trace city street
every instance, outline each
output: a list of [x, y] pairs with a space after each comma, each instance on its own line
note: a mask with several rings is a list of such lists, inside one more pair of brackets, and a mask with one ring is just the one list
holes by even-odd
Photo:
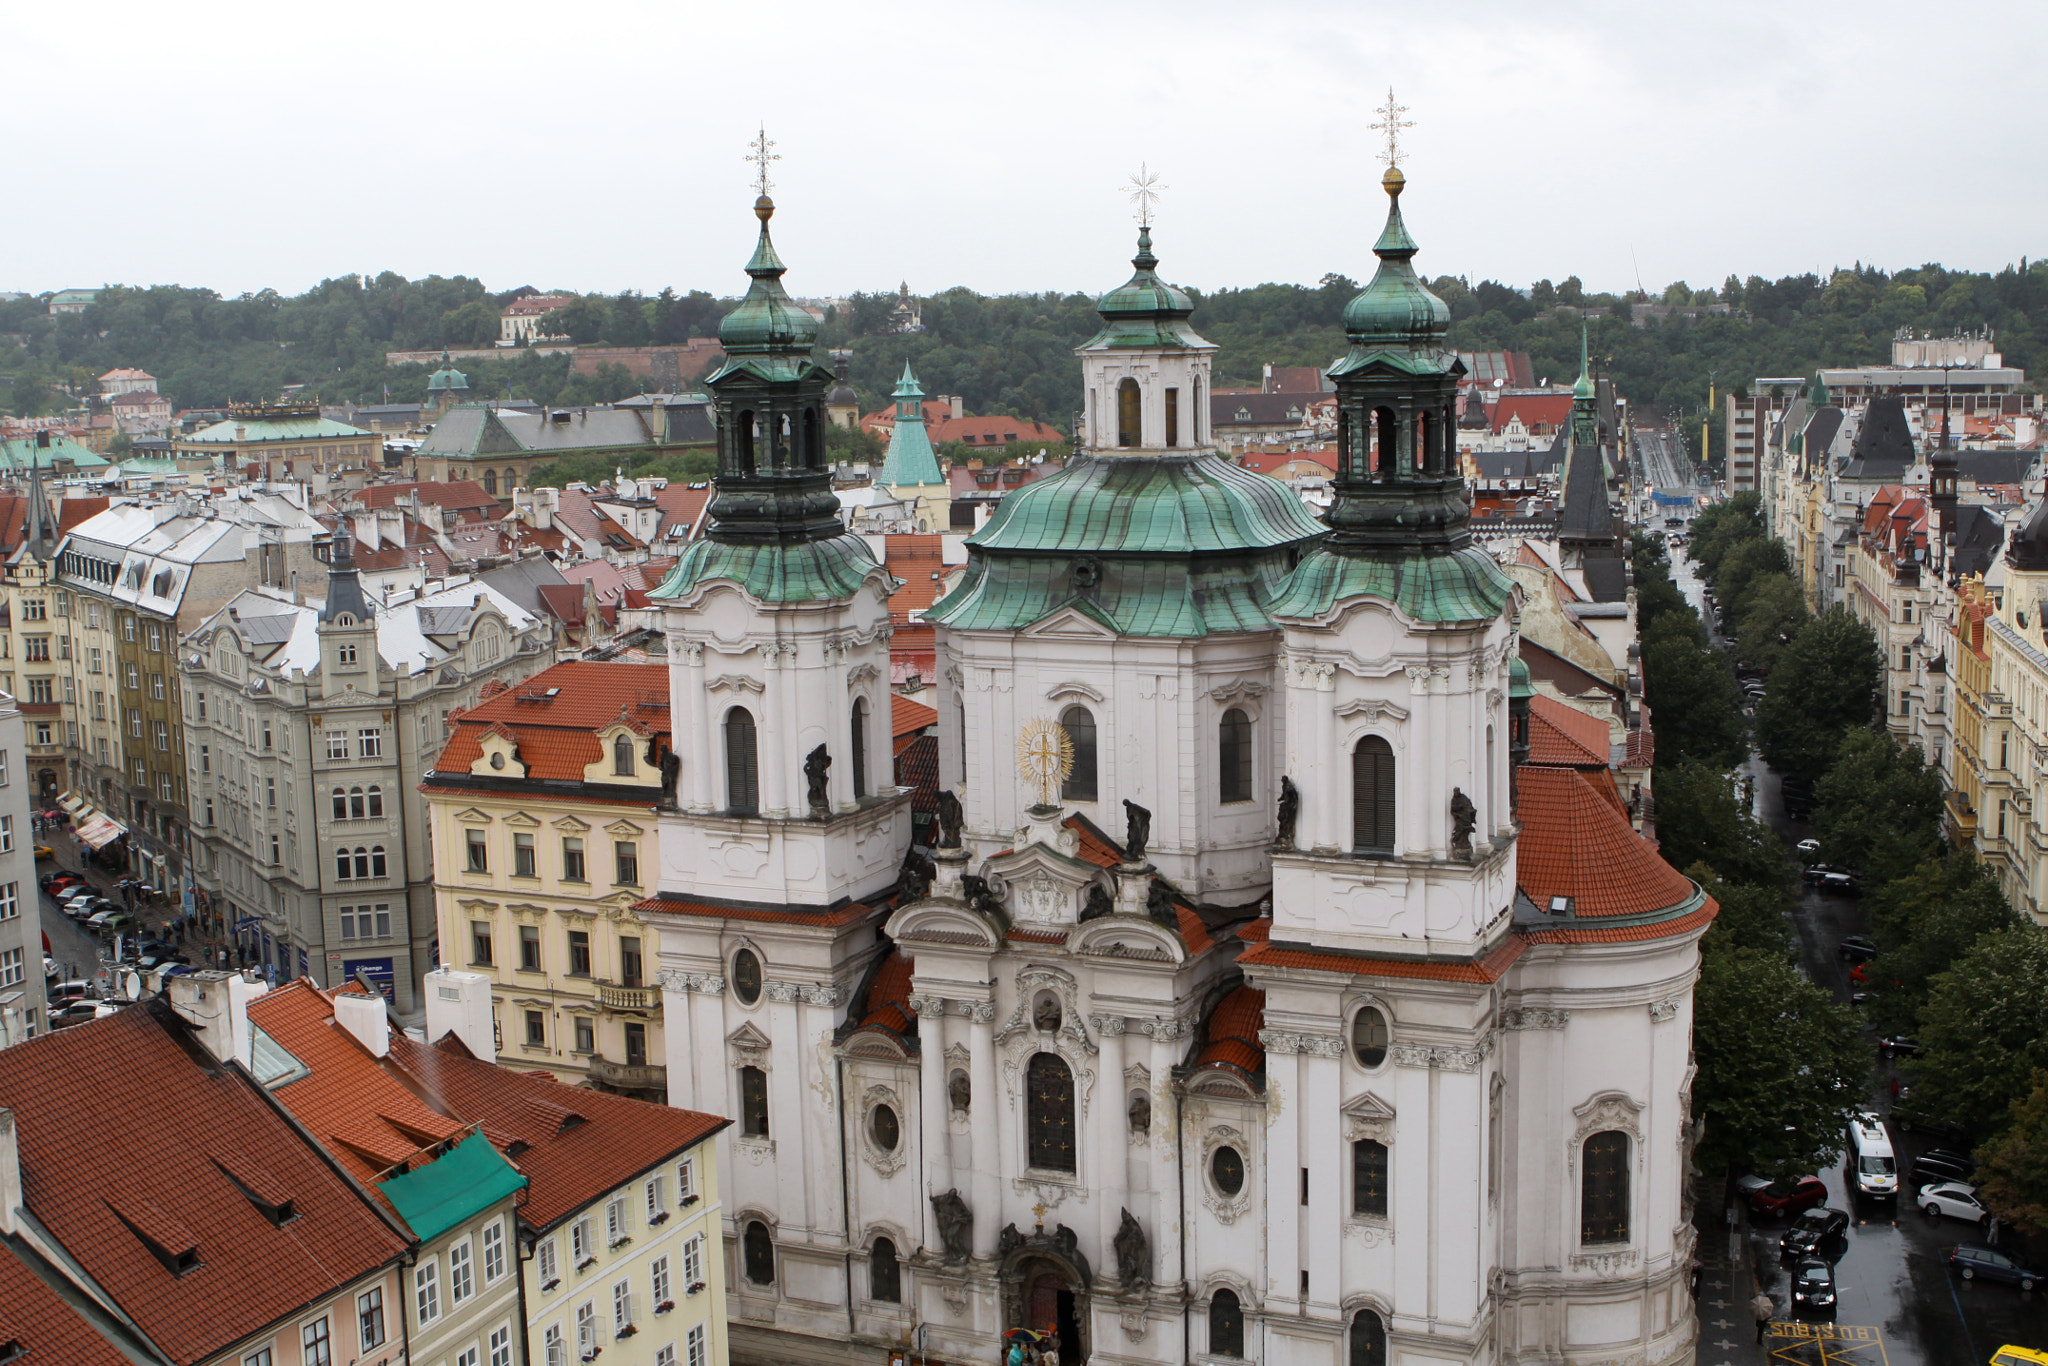
[[1660, 491], [1689, 494], [1695, 493], [1690, 464], [1675, 433], [1667, 427], [1636, 428], [1635, 437], [1648, 484]]
[[[1703, 1366], [1730, 1366], [1747, 1360], [1794, 1362], [1807, 1366], [1982, 1366], [2002, 1344], [2048, 1345], [2048, 1290], [2025, 1294], [2011, 1287], [1964, 1282], [1948, 1274], [1943, 1251], [1958, 1242], [1982, 1242], [1981, 1231], [1956, 1219], [1931, 1219], [1908, 1203], [1894, 1209], [1886, 1202], [1850, 1201], [1840, 1165], [1816, 1173], [1829, 1188], [1829, 1205], [1852, 1216], [1847, 1249], [1836, 1267], [1838, 1306], [1834, 1322], [1799, 1323], [1788, 1318], [1789, 1270], [1778, 1263], [1778, 1242], [1788, 1221], [1751, 1219], [1747, 1211], [1734, 1211], [1734, 1231], [1701, 1210], [1702, 1289], [1699, 1359]], [[1844, 936], [1869, 934], [1869, 919], [1859, 899], [1807, 889], [1794, 914], [1802, 973], [1846, 1003], [1849, 998], [1848, 970], [1837, 951]], [[1779, 781], [1753, 752], [1742, 770], [1756, 780], [1753, 810], [1791, 844], [1811, 832], [1784, 819]], [[1743, 1248], [1748, 1264], [1768, 1272], [1762, 1287], [1775, 1298], [1780, 1314], [1762, 1344], [1754, 1345], [1748, 1302], [1758, 1288], [1745, 1266], [1729, 1261], [1734, 1245]], [[1673, 580], [1712, 628], [1694, 566], [1680, 554], [1672, 556]], [[1940, 1142], [1892, 1132], [1901, 1174], [1919, 1152]], [[1872, 1107], [1885, 1114], [1889, 1072], [1879, 1071], [1870, 1094]]]

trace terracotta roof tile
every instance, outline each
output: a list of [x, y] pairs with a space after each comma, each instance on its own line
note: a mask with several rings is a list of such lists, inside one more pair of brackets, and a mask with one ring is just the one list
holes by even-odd
[[0, 1347], [14, 1342], [24, 1351], [24, 1366], [49, 1363], [65, 1366], [130, 1366], [130, 1359], [118, 1350], [73, 1307], [63, 1300], [6, 1245], [0, 1245]]
[[1546, 695], [1536, 694], [1530, 701], [1530, 751], [1527, 763], [1557, 767], [1604, 769], [1608, 768], [1610, 748], [1607, 725], [1599, 719]]
[[1048, 931], [1032, 930], [1013, 927], [1005, 933], [1006, 940], [1017, 942], [1060, 944], [1066, 941], [1067, 935], [1065, 931], [1052, 930]]
[[1670, 919], [1624, 926], [1581, 926], [1527, 929], [1519, 933], [1533, 943], [1600, 943], [1635, 942], [1684, 934], [1705, 927], [1718, 915], [1718, 903], [1708, 897], [1704, 905], [1695, 911]]
[[[587, 767], [603, 758], [597, 732], [618, 719], [623, 708], [635, 731], [664, 740], [668, 733], [668, 669], [663, 665], [574, 660], [560, 663], [479, 703], [455, 720], [455, 732], [435, 763], [433, 773], [465, 776], [482, 753], [481, 737], [497, 725], [512, 734], [530, 778], [582, 782]], [[544, 697], [549, 689], [561, 689], [552, 699]]]
[[1240, 986], [1223, 997], [1209, 1017], [1205, 1032], [1206, 1042], [1195, 1063], [1197, 1067], [1228, 1066], [1238, 1069], [1248, 1077], [1255, 1076], [1263, 1066], [1264, 1056], [1258, 1037], [1264, 1025], [1263, 1009], [1265, 991], [1249, 986]]
[[659, 914], [686, 915], [823, 928], [834, 928], [855, 922], [870, 913], [871, 907], [861, 903], [852, 903], [830, 910], [807, 910], [775, 907], [720, 905], [661, 897], [654, 897], [635, 904], [634, 911]]
[[410, 482], [370, 485], [358, 492], [364, 507], [372, 509], [395, 506], [403, 495], [412, 494], [422, 503], [459, 512], [466, 509], [496, 510], [500, 500], [485, 491], [479, 483], [471, 480], [457, 480], [446, 482]]
[[909, 698], [893, 694], [891, 703], [893, 727], [892, 734], [898, 738], [914, 734], [937, 723], [938, 714], [935, 708]]
[[900, 1036], [907, 1036], [911, 1031], [913, 1020], [908, 1001], [915, 958], [895, 949], [884, 961], [870, 985], [866, 1003], [866, 1011], [857, 1028], [880, 1028]]
[[[20, 1137], [25, 1203], [42, 1225], [153, 1341], [180, 1363], [203, 1360], [298, 1308], [402, 1257], [408, 1245], [266, 1101], [245, 1075], [207, 1060], [165, 1002], [157, 1000], [0, 1052], [0, 1103], [13, 1108]], [[274, 1226], [221, 1168], [222, 1157], [262, 1172], [266, 1181], [290, 1193], [297, 1217]], [[144, 1242], [197, 1242], [197, 1265], [176, 1276]]]
[[885, 539], [885, 568], [901, 582], [889, 601], [892, 622], [902, 625], [910, 622], [912, 615], [928, 609], [938, 597], [944, 574], [943, 537], [936, 534], [890, 534]]
[[[398, 1034], [393, 1036], [391, 1057], [456, 1116], [511, 1139], [509, 1160], [531, 1180], [521, 1221], [542, 1231], [631, 1179], [709, 1139], [730, 1122], [722, 1117], [587, 1090], [567, 1088], [534, 1074], [480, 1062], [451, 1035], [432, 1047]], [[582, 1117], [579, 1123], [563, 1123], [569, 1114]]]
[[1526, 765], [1517, 771], [1517, 811], [1523, 826], [1517, 845], [1517, 880], [1521, 890], [1538, 908], [1547, 907], [1555, 896], [1570, 896], [1577, 918], [1647, 914], [1681, 905], [1695, 893], [1694, 883], [1662, 860], [1609, 799], [1603, 798], [1586, 776], [1568, 769]]
[[1498, 980], [1527, 947], [1523, 938], [1510, 935], [1501, 945], [1479, 959], [1400, 959], [1273, 946], [1269, 941], [1246, 951], [1237, 959], [1241, 965], [1284, 967], [1387, 978], [1449, 981], [1487, 984]]

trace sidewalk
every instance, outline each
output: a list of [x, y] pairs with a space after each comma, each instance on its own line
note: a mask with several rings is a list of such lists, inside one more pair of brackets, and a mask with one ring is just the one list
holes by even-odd
[[[1747, 1221], [1740, 1219], [1731, 1227], [1726, 1221], [1725, 1211], [1711, 1207], [1713, 1202], [1703, 1199], [1695, 1210], [1696, 1256], [1702, 1267], [1697, 1308], [1699, 1336], [1695, 1350], [1698, 1366], [1748, 1366], [1770, 1362], [1771, 1338], [1755, 1341], [1755, 1322], [1749, 1306], [1758, 1291], [1754, 1248], [1749, 1245]], [[1773, 1285], [1763, 1287], [1772, 1292], [1782, 1317], [1785, 1311], [1784, 1298]]]

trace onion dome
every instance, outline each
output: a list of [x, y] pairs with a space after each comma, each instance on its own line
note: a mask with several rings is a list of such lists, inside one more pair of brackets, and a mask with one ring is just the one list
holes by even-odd
[[1411, 264], [1418, 247], [1407, 231], [1398, 207], [1406, 176], [1397, 168], [1389, 168], [1382, 183], [1391, 200], [1387, 223], [1374, 249], [1381, 263], [1372, 281], [1346, 307], [1342, 321], [1353, 348], [1424, 347], [1440, 350], [1450, 322], [1449, 307], [1422, 284]]
[[755, 212], [761, 223], [758, 247], [745, 269], [754, 282], [739, 306], [722, 320], [718, 335], [722, 347], [729, 356], [792, 351], [807, 353], [817, 342], [818, 326], [816, 319], [790, 299], [780, 283], [786, 269], [772, 245], [768, 223], [774, 212], [774, 202], [764, 194], [756, 200]]
[[447, 391], [466, 392], [469, 388], [465, 374], [453, 367], [449, 354], [445, 349], [441, 358], [441, 367], [430, 375], [427, 387], [430, 394]]
[[1140, 229], [1132, 279], [1101, 297], [1096, 307], [1106, 326], [1080, 349], [1085, 350], [1109, 347], [1211, 346], [1187, 325], [1195, 305], [1188, 294], [1158, 278], [1148, 225]]

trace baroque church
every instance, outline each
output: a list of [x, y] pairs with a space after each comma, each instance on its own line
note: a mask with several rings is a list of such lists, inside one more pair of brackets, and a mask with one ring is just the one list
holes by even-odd
[[[913, 849], [910, 792], [889, 782], [889, 574], [839, 521], [822, 440], [832, 373], [815, 362], [816, 323], [784, 293], [764, 193], [749, 292], [720, 328], [727, 360], [711, 378], [720, 444], [709, 526], [660, 588], [671, 662], [675, 789], [661, 816], [660, 893], [639, 908], [658, 936], [671, 1103], [733, 1116], [721, 1165], [732, 1355], [737, 1362], [877, 1362], [912, 1345], [944, 1362], [997, 1361], [1007, 1329], [1050, 1329], [1064, 1363], [1578, 1363], [1595, 1366], [1691, 1363], [1691, 994], [1713, 903], [1635, 831], [1611, 773], [1531, 743], [1530, 678], [1517, 653], [1519, 589], [1471, 535], [1453, 428], [1460, 363], [1445, 346], [1449, 310], [1416, 276], [1394, 168], [1376, 276], [1345, 310], [1334, 506], [1318, 520], [1285, 485], [1220, 457], [1207, 423], [1212, 353], [1141, 231], [1131, 279], [1100, 299], [1101, 330], [1083, 346], [1083, 425], [1066, 468], [1001, 500], [952, 590], [935, 605], [943, 794], [933, 847]], [[1590, 386], [1573, 430], [1590, 440]]]

